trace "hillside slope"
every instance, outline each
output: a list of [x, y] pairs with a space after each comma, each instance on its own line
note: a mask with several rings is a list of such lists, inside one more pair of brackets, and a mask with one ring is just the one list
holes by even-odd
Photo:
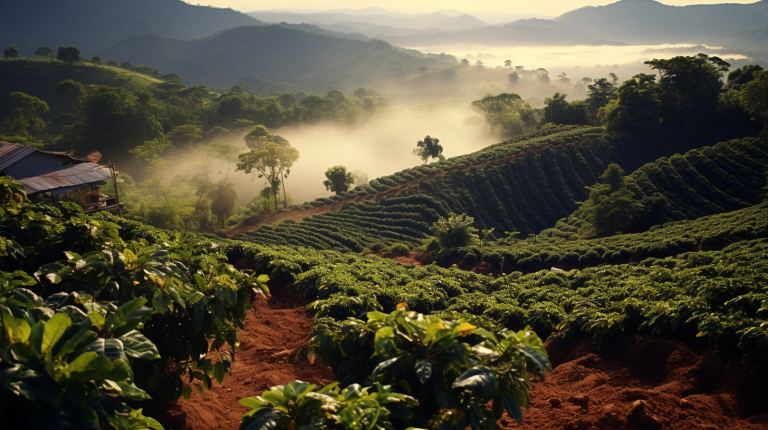
[[11, 114], [14, 107], [10, 102], [10, 92], [15, 91], [23, 92], [40, 98], [48, 103], [51, 110], [45, 117], [50, 118], [60, 113], [71, 112], [72, 108], [71, 101], [65, 97], [57, 96], [54, 91], [58, 83], [68, 79], [72, 79], [85, 85], [103, 85], [136, 89], [145, 89], [151, 85], [160, 81], [149, 76], [119, 68], [104, 65], [99, 66], [88, 63], [69, 64], [51, 60], [8, 60], [0, 59], [0, 118], [4, 118]]
[[[263, 226], [253, 232], [234, 235], [238, 239], [266, 243], [289, 243], [317, 248], [376, 249], [398, 242], [415, 245], [427, 236], [431, 223], [450, 212], [467, 214], [475, 218], [475, 226], [482, 229], [495, 228], [497, 236], [508, 231], [518, 231], [524, 234], [535, 233], [554, 226], [557, 221], [570, 215], [587, 196], [586, 186], [594, 184], [609, 163], [618, 163], [628, 172], [662, 157], [712, 144], [733, 137], [733, 133], [707, 132], [668, 133], [644, 136], [613, 136], [588, 127], [583, 127], [538, 138], [520, 141], [516, 145], [529, 145], [528, 149], [468, 166], [444, 170], [398, 185], [389, 176], [371, 181], [373, 186], [382, 185], [392, 189], [376, 195], [366, 195], [345, 201], [376, 199], [367, 203], [345, 203], [339, 210], [306, 218], [300, 222], [290, 221], [271, 226]], [[694, 216], [741, 208], [755, 201], [765, 177], [759, 178], [759, 166], [768, 165], [768, 153], [763, 149], [735, 150], [723, 146], [723, 152], [736, 152], [729, 158], [715, 154], [711, 157], [727, 159], [718, 165], [705, 157], [696, 163], [699, 168], [711, 168], [718, 179], [717, 186], [703, 191], [699, 173], [692, 174], [694, 182], [690, 185], [676, 177], [678, 187], [694, 187], [703, 197], [696, 203], [707, 202]], [[745, 162], [743, 158], [752, 158], [753, 169], [736, 176], [722, 172], [724, 164], [731, 170], [735, 161]], [[459, 164], [493, 150], [501, 152], [505, 146], [495, 146], [488, 150], [444, 162]], [[741, 188], [737, 198], [723, 198], [721, 189]], [[681, 168], [687, 164], [674, 155], [675, 165]], [[713, 193], [716, 203], [706, 200]], [[672, 181], [671, 177], [661, 177], [660, 181]], [[402, 178], [403, 171], [392, 176]], [[681, 199], [688, 199], [684, 189]]]
[[127, 37], [143, 34], [156, 34], [171, 38], [193, 39], [203, 37], [221, 30], [247, 25], [257, 25], [262, 23], [249, 16], [233, 10], [196, 6], [177, 0], [26, 0], [22, 2], [5, 2], [0, 17], [0, 40], [5, 45], [14, 45], [26, 56], [32, 56], [35, 49], [41, 46], [48, 46], [55, 49], [59, 46], [74, 45], [91, 55]]
[[256, 75], [262, 78], [294, 84], [307, 88], [318, 88], [324, 90], [330, 85], [341, 87], [363, 85], [384, 79], [401, 77], [409, 73], [416, 73], [419, 67], [439, 68], [450, 67], [457, 63], [454, 56], [418, 55], [402, 52], [381, 41], [366, 41], [332, 37], [288, 28], [278, 25], [241, 27], [225, 31], [205, 38], [192, 41], [169, 40], [158, 36], [143, 36], [126, 39], [102, 52], [103, 58], [117, 58], [137, 64], [146, 64], [164, 71], [179, 73], [186, 84], [201, 83], [208, 85], [229, 85], [248, 75]]

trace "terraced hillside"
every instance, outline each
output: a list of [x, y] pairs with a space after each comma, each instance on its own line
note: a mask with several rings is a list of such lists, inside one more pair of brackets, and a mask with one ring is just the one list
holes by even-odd
[[[558, 220], [569, 216], [586, 196], [585, 186], [594, 184], [609, 163], [617, 163], [627, 171], [633, 171], [649, 162], [733, 137], [733, 132], [702, 132], [670, 133], [642, 136], [616, 136], [591, 127], [572, 127], [558, 132], [529, 139], [519, 139], [493, 146], [469, 155], [405, 171], [372, 181], [368, 187], [359, 187], [344, 196], [312, 202], [315, 206], [332, 204], [340, 200], [344, 203], [338, 210], [306, 218], [300, 222], [290, 221], [235, 235], [236, 239], [276, 244], [292, 244], [321, 249], [376, 249], [396, 243], [416, 244], [427, 235], [431, 223], [450, 212], [464, 213], [474, 217], [478, 227], [484, 229], [495, 228], [497, 233], [515, 231], [529, 234], [553, 227]], [[639, 182], [649, 193], [668, 182], [693, 190], [703, 200], [714, 194], [716, 201], [695, 211], [681, 203], [674, 207], [679, 219], [736, 209], [754, 201], [765, 180], [759, 177], [760, 166], [768, 162], [766, 149], [751, 149], [756, 143], [703, 150], [701, 157], [690, 154], [672, 157], [667, 169], [661, 159], [656, 168], [648, 167]], [[689, 157], [697, 169], [712, 168], [719, 181], [714, 185], [701, 180], [702, 174], [690, 166]], [[748, 174], [734, 175], [735, 163], [747, 163], [744, 158], [751, 158]], [[741, 189], [736, 198], [722, 199], [723, 186]], [[689, 178], [680, 176], [674, 179], [675, 165], [698, 182], [687, 185]], [[683, 203], [692, 199], [683, 195]], [[720, 162], [711, 161], [724, 156]]]

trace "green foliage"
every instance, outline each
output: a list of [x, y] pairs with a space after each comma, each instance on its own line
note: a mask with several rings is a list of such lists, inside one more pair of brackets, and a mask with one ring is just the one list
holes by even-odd
[[768, 135], [768, 102], [766, 102], [766, 96], [768, 96], [768, 73], [764, 71], [753, 71], [754, 79], [742, 86], [739, 92], [740, 98], [745, 109], [754, 116], [761, 119], [764, 126], [762, 136]]
[[659, 87], [662, 106], [661, 116], [665, 128], [708, 128], [716, 121], [718, 98], [723, 84], [722, 79], [723, 73], [728, 71], [730, 64], [718, 57], [710, 57], [704, 54], [698, 54], [694, 56], [679, 56], [668, 59], [656, 59], [644, 62], [659, 73]]
[[280, 144], [272, 142], [268, 142], [262, 146], [259, 150], [254, 149], [250, 152], [239, 155], [239, 161], [237, 165], [237, 170], [249, 173], [255, 170], [258, 174], [258, 178], [265, 178], [270, 186], [274, 196], [275, 210], [277, 210], [278, 198], [277, 196], [280, 184], [284, 182], [284, 178], [290, 173], [290, 169], [293, 164], [299, 157], [299, 151], [287, 144]]
[[329, 168], [325, 173], [327, 179], [323, 183], [327, 190], [334, 192], [338, 195], [349, 190], [350, 185], [354, 184], [355, 180], [351, 172], [347, 172], [346, 168], [340, 164]]
[[[119, 226], [104, 219], [91, 219], [67, 209], [68, 219], [55, 207], [30, 204], [18, 185], [3, 177], [0, 183], [2, 210], [0, 225], [4, 254], [0, 262], [0, 314], [3, 334], [0, 340], [0, 370], [5, 376], [0, 383], [0, 408], [4, 416], [28, 417], [11, 413], [21, 408], [34, 413], [31, 425], [36, 428], [127, 428], [138, 427], [162, 429], [160, 425], [129, 407], [151, 395], [157, 399], [173, 399], [189, 392], [181, 378], [187, 378], [199, 390], [210, 388], [212, 375], [220, 380], [238, 346], [237, 328], [241, 328], [255, 288], [268, 293], [266, 278], [246, 275], [226, 264], [210, 243], [183, 237], [152, 239], [161, 243], [153, 246], [143, 240], [124, 242], [118, 234]], [[210, 353], [220, 358], [216, 363], [206, 357]]]
[[606, 78], [600, 78], [596, 80], [591, 84], [587, 86], [588, 92], [587, 97], [585, 101], [587, 105], [587, 109], [589, 113], [590, 122], [594, 124], [598, 123], [598, 114], [599, 110], [613, 100], [617, 99], [617, 86], [618, 78], [615, 74], [611, 73], [612, 80], [610, 81]]
[[519, 95], [512, 93], [503, 93], [496, 96], [488, 95], [482, 99], [472, 102], [472, 107], [483, 114], [485, 122], [490, 129], [499, 133], [502, 137], [507, 138], [514, 137], [523, 134], [528, 134], [534, 130], [538, 122], [534, 110]]
[[[316, 334], [310, 342], [307, 352], [310, 361], [319, 356], [332, 367], [342, 383], [360, 383], [366, 385], [391, 385], [402, 392], [413, 396], [419, 403], [412, 424], [424, 427], [438, 427], [447, 429], [484, 428], [498, 428], [496, 422], [505, 410], [518, 421], [522, 422], [520, 407], [528, 407], [528, 392], [531, 388], [527, 373], [533, 373], [543, 380], [545, 371], [551, 369], [543, 344], [536, 335], [527, 329], [519, 332], [509, 331], [499, 334], [480, 329], [464, 320], [449, 321], [408, 311], [402, 304], [393, 313], [369, 312], [366, 321], [352, 318], [337, 322], [322, 322], [316, 326]], [[493, 402], [490, 410], [485, 407], [488, 402]]]
[[662, 103], [657, 96], [654, 86], [655, 75], [640, 74], [624, 82], [616, 92], [617, 98], [611, 101], [599, 110], [598, 116], [609, 131], [639, 133], [658, 131], [662, 125]]
[[[411, 415], [398, 416], [398, 412], [408, 411], [407, 407], [413, 407], [417, 402], [410, 396], [394, 393], [391, 386], [377, 384], [375, 392], [371, 393], [371, 387], [363, 388], [355, 383], [341, 390], [336, 382], [317, 390], [316, 386], [296, 380], [284, 386], [273, 387], [260, 396], [241, 399], [239, 403], [252, 409], [243, 418], [240, 430], [257, 430], [265, 428], [305, 428], [310, 427], [337, 430], [361, 430], [365, 429], [386, 430], [394, 430], [391, 419], [398, 419], [404, 423]], [[387, 407], [397, 410], [392, 412]]]
[[548, 123], [561, 124], [582, 125], [586, 125], [590, 122], [587, 117], [588, 113], [587, 104], [582, 102], [576, 101], [570, 103], [565, 100], [567, 94], [556, 93], [550, 98], [545, 98], [544, 121]]
[[441, 249], [445, 250], [453, 248], [465, 247], [479, 242], [478, 229], [473, 226], [475, 219], [464, 214], [458, 214], [450, 213], [447, 218], [441, 217], [433, 224], [430, 230], [436, 239]]
[[67, 63], [81, 62], [82, 60], [81, 54], [80, 50], [73, 46], [62, 46], [58, 48], [57, 60]]
[[102, 57], [98, 55], [94, 55], [91, 59], [90, 62], [94, 64], [100, 65], [104, 63], [103, 62]]
[[610, 164], [601, 177], [602, 182], [588, 188], [590, 198], [581, 204], [580, 211], [598, 236], [609, 236], [623, 230], [632, 224], [634, 215], [642, 210], [643, 206], [635, 200], [634, 194], [626, 188], [622, 168], [616, 164]]
[[413, 154], [419, 157], [424, 162], [425, 166], [430, 158], [436, 158], [440, 160], [444, 160], [442, 153], [444, 148], [439, 143], [439, 139], [430, 137], [428, 134], [424, 139], [417, 142], [417, 148], [413, 150]]
[[22, 92], [12, 92], [10, 95], [11, 103], [16, 107], [10, 117], [4, 121], [3, 128], [9, 132], [22, 134], [28, 136], [35, 142], [45, 128], [47, 126], [41, 116], [49, 111], [49, 106], [43, 101], [38, 98]]

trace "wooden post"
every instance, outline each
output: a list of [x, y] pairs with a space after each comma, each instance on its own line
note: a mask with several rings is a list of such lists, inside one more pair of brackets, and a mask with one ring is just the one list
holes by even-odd
[[122, 215], [122, 211], [120, 207], [119, 206], [120, 203], [117, 185], [116, 179], [117, 180], [114, 164], [113, 164], [110, 159], [109, 164], [109, 165], [113, 182], [113, 187], [115, 195], [116, 204], [118, 205], [118, 215], [120, 216]]

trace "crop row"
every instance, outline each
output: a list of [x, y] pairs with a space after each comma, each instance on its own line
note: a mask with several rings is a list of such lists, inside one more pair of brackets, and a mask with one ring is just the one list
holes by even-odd
[[[578, 207], [577, 202], [587, 197], [586, 186], [594, 184], [609, 163], [616, 162], [629, 171], [641, 167], [629, 177], [628, 185], [640, 199], [662, 195], [664, 210], [649, 206], [646, 212], [654, 212], [655, 223], [696, 217], [746, 207], [758, 201], [761, 188], [765, 185], [765, 170], [768, 165], [768, 146], [765, 141], [748, 138], [720, 143], [711, 147], [699, 147], [702, 142], [713, 139], [711, 133], [669, 133], [641, 137], [602, 137], [530, 152], [498, 164], [458, 171], [423, 181], [396, 197], [382, 199], [375, 202], [345, 204], [340, 210], [310, 217], [299, 223], [289, 221], [237, 236], [241, 239], [270, 244], [290, 244], [320, 249], [345, 249], [359, 251], [388, 245], [396, 242], [415, 245], [428, 235], [430, 223], [450, 212], [463, 213], [473, 217], [478, 228], [486, 229], [494, 228], [497, 234], [512, 231], [532, 234], [557, 225], [570, 236], [578, 228], [572, 224], [580, 220], [557, 221], [572, 214]], [[698, 147], [682, 155], [671, 155], [673, 150]], [[640, 167], [645, 159], [652, 162]]]
[[608, 263], [613, 264], [635, 262], [650, 258], [662, 258], [688, 252], [719, 249], [740, 241], [768, 237], [768, 202], [731, 212], [702, 217], [692, 220], [683, 220], [653, 227], [647, 233], [623, 234], [599, 239], [578, 239], [573, 236], [563, 237], [559, 231], [545, 231], [541, 234], [523, 240], [511, 241], [507, 239], [485, 243], [478, 248], [455, 251], [453, 256], [471, 253], [473, 258], [489, 262], [494, 270], [507, 272], [516, 270], [527, 272], [555, 267], [564, 268], [580, 268]]
[[290, 244], [318, 249], [332, 249], [360, 251], [396, 243], [415, 245], [428, 235], [431, 224], [445, 211], [438, 202], [426, 196], [394, 197], [381, 202], [347, 203], [337, 211], [313, 216], [305, 219], [300, 222], [288, 221], [275, 225], [262, 227], [252, 232], [236, 235], [236, 239], [267, 244]]

